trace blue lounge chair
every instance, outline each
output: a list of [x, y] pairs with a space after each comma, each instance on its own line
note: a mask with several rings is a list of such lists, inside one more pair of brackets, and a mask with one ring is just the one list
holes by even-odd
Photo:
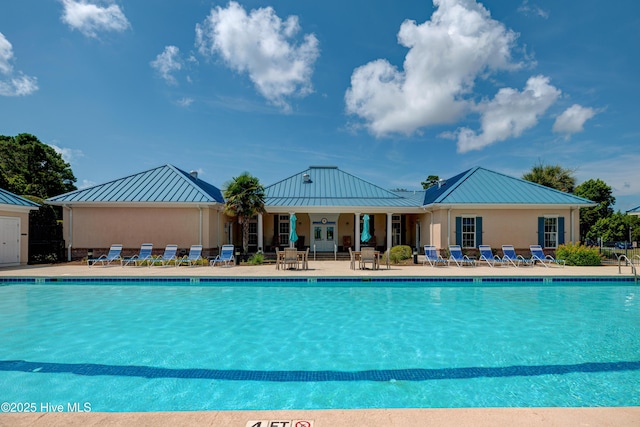
[[146, 262], [150, 264], [153, 259], [152, 252], [153, 248], [153, 244], [149, 243], [142, 243], [139, 253], [129, 258], [124, 259], [122, 263], [123, 266], [134, 265], [134, 266], [141, 265]]
[[112, 262], [116, 260], [120, 260], [122, 262], [121, 254], [123, 246], [122, 244], [113, 244], [110, 248], [108, 254], [104, 255], [104, 254], [97, 258], [87, 259], [88, 265], [90, 267], [95, 264], [99, 263], [104, 266], [104, 265], [108, 265]]
[[460, 245], [450, 245], [449, 248], [450, 256], [449, 260], [455, 262], [458, 267], [471, 266], [475, 266], [475, 261], [470, 259], [468, 256], [463, 254], [462, 250]]
[[220, 254], [215, 257], [210, 263], [211, 266], [215, 266], [217, 262], [218, 263], [228, 266], [235, 264], [234, 251], [234, 245], [223, 245]]
[[176, 257], [178, 246], [175, 244], [166, 245], [163, 255], [152, 259], [151, 265], [155, 265], [158, 263], [163, 266], [169, 265], [173, 261], [177, 267], [177, 257]]
[[564, 267], [565, 263], [565, 260], [559, 260], [550, 255], [545, 255], [543, 250], [540, 245], [530, 245], [531, 256], [532, 262], [540, 262], [543, 266], [547, 268], [551, 265], [558, 265]]
[[503, 262], [509, 263], [516, 267], [518, 267], [522, 264], [526, 266], [533, 266], [533, 262], [529, 259], [524, 258], [522, 255], [517, 255], [513, 246], [511, 245], [502, 245], [503, 257]]
[[425, 260], [422, 265], [428, 264], [433, 267], [438, 266], [448, 266], [450, 263], [439, 255], [435, 246], [431, 245], [425, 245], [424, 248], [425, 256]]
[[202, 245], [192, 245], [189, 252], [188, 256], [185, 255], [177, 260], [176, 265], [188, 264], [190, 266], [197, 265], [202, 258]]
[[479, 245], [478, 247], [480, 252], [480, 256], [479, 261], [484, 261], [491, 267], [500, 266], [504, 266], [508, 264], [505, 261], [497, 255], [494, 255], [490, 246], [488, 245]]

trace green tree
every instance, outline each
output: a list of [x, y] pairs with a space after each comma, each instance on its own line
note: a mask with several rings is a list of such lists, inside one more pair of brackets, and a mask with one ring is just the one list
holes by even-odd
[[225, 184], [224, 195], [226, 202], [225, 207], [225, 211], [228, 215], [236, 217], [242, 228], [243, 242], [243, 250], [245, 254], [248, 252], [249, 230], [249, 222], [252, 217], [260, 213], [265, 213], [264, 200], [265, 196], [264, 189], [257, 178], [252, 176], [247, 171], [238, 176]]
[[559, 165], [546, 165], [542, 162], [537, 165], [533, 166], [532, 170], [522, 176], [522, 179], [565, 192], [569, 193], [573, 193], [575, 186], [576, 179], [573, 175], [574, 171], [569, 169], [565, 169]]
[[628, 241], [631, 230], [631, 240], [637, 239], [640, 234], [640, 219], [639, 217], [616, 212], [606, 217], [598, 219], [592, 228], [587, 232], [587, 238], [594, 240], [601, 237], [604, 242]]
[[425, 181], [421, 182], [423, 189], [427, 189], [431, 187], [432, 186], [437, 184], [439, 180], [439, 176], [437, 175], [429, 175], [426, 179]]
[[577, 186], [575, 189], [574, 194], [578, 196], [592, 201], [598, 204], [598, 206], [580, 209], [580, 234], [581, 240], [585, 239], [589, 230], [592, 228], [599, 219], [608, 217], [613, 214], [613, 210], [612, 206], [615, 202], [615, 198], [612, 194], [612, 188], [603, 181], [599, 179], [590, 179]]
[[29, 195], [39, 197], [43, 199], [71, 191], [76, 189], [75, 183], [76, 179], [69, 164], [63, 160], [61, 155], [50, 146], [39, 141], [37, 137], [29, 134], [20, 134], [14, 137], [0, 135], [0, 184], [7, 190], [20, 195]]

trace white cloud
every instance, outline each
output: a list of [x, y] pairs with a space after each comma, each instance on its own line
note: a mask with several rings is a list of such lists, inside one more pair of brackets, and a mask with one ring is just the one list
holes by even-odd
[[81, 150], [69, 148], [60, 147], [54, 144], [47, 144], [50, 146], [59, 154], [60, 154], [65, 162], [70, 163], [76, 159], [85, 155]]
[[549, 12], [543, 9], [537, 5], [530, 5], [528, 0], [524, 0], [518, 9], [519, 12], [525, 14], [523, 15], [528, 15], [533, 14], [545, 19], [549, 18]]
[[97, 183], [93, 181], [85, 179], [83, 179], [81, 183], [81, 184], [78, 185], [78, 189], [83, 189], [92, 187], [96, 185], [97, 185]]
[[180, 52], [178, 47], [174, 46], [166, 46], [163, 52], [157, 55], [156, 59], [149, 64], [170, 84], [177, 84], [175, 77], [171, 74], [182, 69], [182, 61], [180, 57]]
[[70, 28], [78, 30], [87, 37], [97, 37], [99, 31], [111, 31], [122, 32], [129, 28], [130, 24], [120, 7], [111, 1], [107, 1], [71, 0], [61, 0], [64, 8], [62, 19]]
[[14, 58], [12, 45], [0, 31], [0, 96], [23, 96], [28, 95], [38, 90], [37, 79], [38, 78], [24, 75], [21, 71], [15, 72], [12, 64], [13, 56]]
[[457, 146], [460, 153], [481, 149], [495, 142], [504, 140], [511, 137], [518, 137], [527, 129], [534, 127], [537, 123], [539, 118], [557, 99], [561, 93], [560, 90], [549, 84], [549, 78], [542, 76], [529, 77], [523, 92], [510, 88], [501, 88], [493, 100], [484, 102], [478, 105], [478, 109], [481, 113], [481, 123], [482, 133], [476, 134], [472, 129], [462, 128], [457, 133], [458, 139]]
[[301, 43], [295, 38], [301, 29], [296, 16], [289, 16], [284, 22], [277, 16], [273, 8], [269, 7], [251, 10], [249, 14], [237, 2], [230, 2], [226, 8], [216, 7], [202, 23], [196, 25], [196, 45], [202, 55], [209, 56], [219, 55], [228, 67], [240, 73], [247, 73], [259, 93], [272, 103], [286, 110], [290, 108], [286, 98], [293, 96], [305, 96], [312, 92], [311, 77], [315, 61], [319, 54], [318, 41], [314, 34], [305, 34]]
[[430, 20], [418, 25], [413, 21], [408, 20], [403, 23], [398, 34], [398, 42], [409, 49], [404, 62], [404, 70], [399, 70], [385, 59], [379, 59], [357, 68], [351, 76], [351, 86], [345, 94], [346, 109], [348, 113], [356, 115], [363, 119], [370, 132], [377, 136], [383, 136], [390, 133], [410, 134], [424, 126], [454, 122], [466, 112], [470, 105], [463, 97], [472, 91], [475, 79], [491, 71], [517, 69], [522, 65], [511, 61], [511, 50], [518, 35], [490, 17], [490, 13], [481, 4], [467, 0], [433, 0], [437, 8]]
[[583, 127], [585, 122], [593, 117], [597, 113], [594, 109], [574, 104], [557, 117], [553, 126], [552, 131], [556, 133], [564, 133], [568, 139], [571, 134], [581, 132], [585, 129]]
[[178, 105], [182, 107], [187, 107], [191, 105], [194, 101], [194, 99], [189, 97], [186, 97], [179, 99], [177, 102]]

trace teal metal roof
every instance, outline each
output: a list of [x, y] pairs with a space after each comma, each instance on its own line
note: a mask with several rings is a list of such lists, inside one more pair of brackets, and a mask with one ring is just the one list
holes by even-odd
[[14, 194], [6, 190], [0, 188], [0, 204], [24, 207], [34, 208], [38, 208], [40, 205], [27, 199]]
[[524, 180], [512, 177], [480, 167], [476, 167], [443, 181], [440, 185], [436, 185], [428, 189], [425, 194], [423, 205], [440, 204], [539, 204], [576, 205], [589, 206], [595, 204], [589, 200]]
[[312, 166], [305, 170], [280, 181], [265, 188], [265, 206], [279, 206], [306, 207], [339, 206], [397, 207], [420, 206], [415, 201], [400, 194], [382, 188], [332, 166]]
[[188, 173], [171, 165], [165, 165], [106, 183], [67, 193], [47, 199], [47, 202], [54, 204], [93, 202], [101, 203], [108, 202], [159, 202], [182, 203], [225, 203], [221, 191], [216, 187], [200, 179], [195, 178]]

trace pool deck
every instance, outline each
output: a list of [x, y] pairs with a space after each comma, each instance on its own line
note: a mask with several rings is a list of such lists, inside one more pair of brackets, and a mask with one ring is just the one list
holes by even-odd
[[[320, 427], [365, 426], [369, 427], [466, 426], [511, 426], [515, 427], [536, 426], [640, 426], [640, 407], [606, 407], [602, 408], [470, 408], [448, 409], [376, 409], [338, 410], [228, 411], [147, 413], [62, 413], [0, 414], [0, 426], [121, 426], [199, 425], [233, 427], [245, 427], [255, 420], [281, 421], [273, 424], [262, 423], [262, 427], [295, 427], [295, 423], [283, 422], [294, 420], [313, 421], [299, 426]], [[91, 267], [78, 263], [0, 268], [0, 277], [138, 277], [142, 276], [157, 277], [355, 277], [543, 277], [633, 277], [630, 266], [623, 266], [619, 275], [618, 266], [546, 268], [539, 266], [531, 268], [517, 268], [511, 267], [491, 268], [487, 266], [469, 267], [435, 267], [416, 265], [383, 267], [379, 270], [350, 270], [348, 261], [314, 261], [310, 259], [308, 271], [277, 270], [274, 265], [219, 267], [141, 267], [99, 266]]]

